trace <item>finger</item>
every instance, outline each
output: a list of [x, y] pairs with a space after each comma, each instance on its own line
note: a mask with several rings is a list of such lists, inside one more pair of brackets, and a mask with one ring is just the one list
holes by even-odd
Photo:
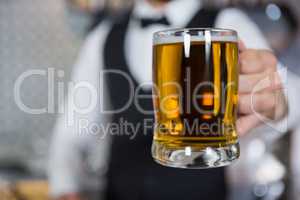
[[277, 59], [272, 52], [267, 50], [262, 50], [248, 49], [240, 53], [239, 60], [240, 73], [246, 73], [244, 74], [255, 73], [259, 73], [266, 70], [267, 71], [272, 72], [277, 71], [277, 63], [278, 63]]
[[266, 91], [279, 90], [283, 88], [281, 81], [278, 74], [276, 73], [269, 74], [268, 72], [262, 72], [264, 73], [254, 74], [241, 74], [239, 77], [239, 93], [242, 94], [251, 93], [255, 93], [263, 91]]
[[255, 114], [251, 114], [253, 115], [249, 115], [243, 116], [237, 119], [236, 125], [238, 134], [241, 136], [245, 135], [246, 134], [251, 130], [254, 128], [258, 127], [259, 125], [263, 123], [263, 121], [258, 118]]
[[266, 66], [265, 68], [264, 63], [261, 58], [260, 54], [258, 50], [256, 50], [248, 49], [241, 53], [240, 52], [239, 61], [239, 69], [241, 74], [249, 74], [260, 73], [264, 71], [265, 71]]
[[246, 50], [247, 49], [245, 43], [241, 40], [239, 40], [238, 43], [239, 52], [242, 52]]
[[249, 93], [253, 92], [254, 89], [258, 88], [260, 88], [256, 90], [262, 90], [269, 86], [270, 85], [269, 83], [267, 84], [263, 82], [270, 82], [268, 81], [264, 81], [264, 79], [268, 79], [268, 75], [265, 71], [265, 73], [251, 74], [241, 74], [239, 77], [239, 93]]
[[249, 114], [265, 112], [270, 112], [274, 110], [278, 101], [278, 99], [276, 93], [272, 91], [273, 92], [267, 92], [257, 93], [251, 94], [239, 95], [238, 112], [241, 114]]

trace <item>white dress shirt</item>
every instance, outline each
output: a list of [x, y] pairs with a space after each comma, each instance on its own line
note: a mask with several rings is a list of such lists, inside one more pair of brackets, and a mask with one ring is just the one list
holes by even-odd
[[[97, 104], [96, 108], [84, 114], [72, 113], [70, 114], [70, 110], [58, 120], [54, 133], [51, 151], [50, 152], [49, 175], [51, 186], [51, 192], [53, 196], [58, 196], [63, 194], [92, 189], [100, 189], [105, 187], [105, 174], [108, 162], [110, 139], [109, 135], [100, 138], [99, 133], [95, 134], [88, 131], [82, 131], [79, 127], [83, 124], [82, 119], [89, 120], [89, 123], [107, 124], [110, 120], [108, 115], [103, 115], [99, 112], [100, 106], [104, 105], [109, 107], [109, 99], [106, 98], [105, 91], [103, 87], [99, 93], [105, 96]], [[143, 29], [135, 19], [130, 21], [125, 43], [125, 55], [131, 72], [136, 80], [140, 83], [151, 82], [152, 72], [152, 34], [157, 31], [168, 28], [177, 28], [184, 27], [192, 18], [201, 6], [201, 0], [174, 0], [162, 9], [153, 8], [146, 0], [139, 0], [134, 7], [133, 14], [137, 17], [147, 17], [158, 18], [165, 14], [171, 25], [170, 26], [154, 24]], [[75, 67], [72, 80], [75, 84], [81, 81], [85, 81], [98, 88], [99, 82], [99, 74], [104, 65], [103, 58], [104, 45], [107, 35], [110, 31], [111, 25], [109, 21], [104, 21], [87, 38]], [[254, 23], [249, 19], [247, 15], [240, 10], [233, 8], [222, 10], [217, 17], [215, 27], [222, 28], [228, 28], [237, 30], [239, 36], [244, 42], [248, 48], [265, 49], [270, 49], [262, 34]], [[228, 171], [228, 180], [229, 184], [247, 184], [240, 181], [243, 180], [253, 181], [253, 177], [247, 173], [248, 158], [253, 158], [253, 150], [249, 152], [249, 141], [263, 142], [264, 145], [271, 138], [277, 138], [279, 134], [271, 129], [262, 131], [256, 131], [242, 139], [241, 157], [238, 162], [230, 167]], [[299, 113], [293, 108], [297, 106], [300, 99], [300, 94], [296, 91], [299, 89], [288, 85], [290, 113], [289, 116], [289, 128], [295, 124], [295, 120], [299, 118]], [[78, 107], [83, 108], [87, 106], [91, 103], [91, 96], [88, 90], [83, 89], [79, 89], [73, 97], [66, 102], [66, 108], [70, 108], [70, 101], [75, 102]], [[295, 84], [300, 85], [296, 77], [288, 77]], [[73, 124], [67, 125], [70, 120], [70, 115], [73, 119]], [[266, 132], [271, 132], [274, 137], [270, 137]], [[271, 164], [279, 164], [275, 161]], [[282, 167], [280, 173], [284, 173]], [[261, 137], [266, 134], [268, 137]]]

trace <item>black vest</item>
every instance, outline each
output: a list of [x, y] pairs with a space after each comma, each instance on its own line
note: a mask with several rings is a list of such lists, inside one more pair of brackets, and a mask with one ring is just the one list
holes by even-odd
[[[107, 200], [192, 200], [221, 200], [226, 198], [226, 189], [224, 173], [224, 168], [201, 170], [187, 170], [164, 167], [154, 162], [151, 156], [152, 129], [148, 129], [147, 131], [143, 129], [145, 119], [149, 119], [154, 123], [152, 114], [147, 115], [140, 113], [133, 102], [126, 110], [114, 115], [113, 122], [118, 123], [122, 120], [136, 125], [140, 128], [137, 136], [132, 139], [127, 135], [112, 136], [112, 142], [109, 167], [107, 178], [108, 182], [107, 189]], [[119, 70], [129, 75], [133, 81], [134, 88], [139, 84], [137, 82], [129, 71], [124, 51], [124, 43], [128, 25], [130, 18], [129, 12], [114, 23], [106, 41], [104, 55], [105, 69], [110, 70]], [[128, 80], [121, 76], [115, 74], [106, 75], [106, 83], [108, 88], [110, 103], [116, 110], [126, 103], [130, 96], [130, 92]], [[218, 12], [210, 10], [200, 10], [186, 27], [212, 27]], [[139, 106], [146, 110], [152, 110], [152, 100], [149, 98], [139, 99]], [[140, 95], [151, 95], [151, 91], [138, 90]]]

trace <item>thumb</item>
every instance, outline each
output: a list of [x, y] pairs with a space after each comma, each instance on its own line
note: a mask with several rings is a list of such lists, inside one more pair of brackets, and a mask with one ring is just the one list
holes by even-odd
[[245, 44], [242, 40], [239, 39], [238, 44], [239, 51], [242, 52], [246, 50], [247, 48]]

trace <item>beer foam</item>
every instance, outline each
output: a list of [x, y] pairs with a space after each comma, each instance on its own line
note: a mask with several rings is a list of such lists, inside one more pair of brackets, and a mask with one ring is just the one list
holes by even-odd
[[[153, 40], [153, 44], [155, 45], [162, 44], [170, 44], [179, 43], [183, 43], [185, 42], [184, 35], [180, 36], [161, 36], [163, 37], [158, 36], [154, 36]], [[227, 36], [211, 36], [210, 38], [211, 42], [237, 42], [237, 37], [235, 36], [229, 35]], [[200, 35], [202, 36], [191, 36], [190, 39], [191, 42], [206, 42], [207, 40], [208, 39], [204, 37], [206, 36]]]

